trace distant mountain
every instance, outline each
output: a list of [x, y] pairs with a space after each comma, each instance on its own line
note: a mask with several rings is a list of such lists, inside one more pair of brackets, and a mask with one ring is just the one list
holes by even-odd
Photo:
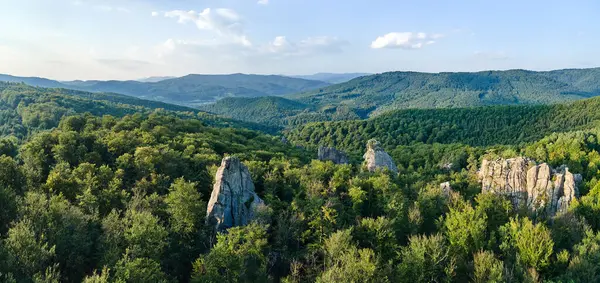
[[50, 129], [57, 126], [62, 117], [77, 114], [89, 113], [97, 116], [110, 115], [118, 117], [131, 114], [137, 114], [147, 115], [156, 111], [167, 112], [181, 118], [198, 119], [208, 125], [219, 127], [226, 127], [247, 128], [272, 133], [276, 132], [278, 128], [266, 126], [224, 118], [195, 109], [161, 102], [144, 100], [129, 96], [109, 93], [96, 93], [67, 89], [35, 87], [20, 83], [12, 83], [0, 82], [0, 136], [13, 135], [19, 137], [24, 137], [34, 132]]
[[450, 108], [491, 105], [540, 104], [546, 104], [587, 98], [600, 95], [600, 68], [593, 69], [571, 69], [543, 72], [539, 72], [523, 70], [489, 71], [470, 73], [429, 73], [407, 72], [390, 72], [357, 78], [347, 82], [312, 91], [291, 95], [286, 97], [309, 105], [324, 106], [332, 106], [342, 105], [368, 112], [372, 115], [395, 109], [416, 108]]
[[196, 106], [216, 101], [226, 97], [250, 97], [277, 96], [308, 91], [329, 86], [326, 82], [272, 75], [261, 75], [232, 74], [228, 75], [189, 75], [182, 77], [163, 80], [156, 82], [124, 81], [79, 81], [61, 82], [38, 78], [24, 78], [5, 75], [0, 75], [0, 81], [15, 82], [23, 82], [29, 85], [35, 86], [57, 88], [66, 88], [94, 92], [107, 92], [123, 94], [145, 99], [187, 106]]
[[214, 104], [202, 106], [202, 110], [235, 118], [241, 120], [281, 126], [293, 126], [308, 122], [353, 119], [363, 119], [396, 109], [423, 108], [454, 108], [493, 105], [530, 105], [547, 104], [582, 99], [600, 95], [600, 69], [568, 69], [546, 72], [539, 72], [520, 70], [478, 72], [474, 73], [438, 73], [392, 72], [360, 77], [347, 82], [306, 92], [281, 97], [276, 100], [271, 98], [251, 99], [231, 98]]
[[198, 107], [201, 110], [211, 113], [238, 120], [262, 124], [276, 127], [301, 125], [310, 122], [328, 121], [358, 119], [364, 117], [364, 114], [349, 108], [342, 105], [319, 107], [280, 97], [267, 96], [269, 97], [242, 98], [238, 97], [231, 97], [220, 100], [215, 103], [203, 105]]
[[41, 87], [54, 88], [58, 88], [66, 86], [58, 81], [42, 78], [36, 77], [19, 77], [8, 75], [0, 74], [0, 82], [5, 82], [24, 83], [31, 86]]
[[333, 84], [343, 83], [351, 80], [355, 78], [370, 75], [372, 75], [368, 73], [316, 73], [318, 74], [308, 75], [293, 76], [291, 77], [311, 80], [323, 81]]
[[135, 80], [137, 81], [142, 82], [159, 82], [164, 80], [176, 78], [177, 77], [169, 76], [153, 76], [155, 77], [150, 77], [139, 79]]

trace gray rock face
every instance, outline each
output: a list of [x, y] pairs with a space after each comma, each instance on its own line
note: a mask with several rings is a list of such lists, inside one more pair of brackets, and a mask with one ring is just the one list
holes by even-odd
[[581, 175], [571, 173], [566, 166], [563, 166], [553, 169], [545, 163], [537, 165], [533, 160], [527, 158], [519, 157], [510, 159], [500, 159], [492, 161], [483, 160], [479, 173], [479, 178], [482, 184], [482, 191], [500, 194], [507, 196], [512, 202], [515, 207], [520, 207], [525, 206], [531, 211], [553, 216], [558, 213], [566, 211], [571, 202], [578, 197], [577, 185], [581, 182]]
[[349, 164], [348, 159], [345, 153], [337, 150], [335, 148], [320, 146], [318, 150], [318, 159], [322, 161], [331, 161], [336, 164]]
[[367, 142], [367, 151], [363, 156], [367, 170], [373, 172], [379, 169], [387, 168], [394, 173], [398, 173], [397, 167], [389, 154], [385, 152], [377, 140], [372, 139]]
[[452, 191], [452, 190], [450, 182], [445, 182], [440, 184], [440, 188], [442, 191], [444, 195], [444, 196], [449, 197]]
[[247, 167], [241, 163], [237, 157], [225, 157], [222, 162], [216, 174], [215, 182], [209, 203], [207, 209], [207, 223], [214, 224], [217, 231], [221, 231], [231, 227], [247, 225], [251, 221], [254, 216], [254, 211], [264, 203], [255, 192], [255, 188], [249, 171]]

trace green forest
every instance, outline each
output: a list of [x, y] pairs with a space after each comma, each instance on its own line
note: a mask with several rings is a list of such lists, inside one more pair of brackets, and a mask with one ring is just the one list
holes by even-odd
[[[307, 124], [285, 133], [286, 141], [274, 128], [222, 118], [198, 111], [117, 96], [31, 87], [20, 84], [1, 84], [2, 126], [0, 145], [0, 282], [80, 282], [91, 283], [114, 282], [555, 282], [600, 282], [600, 128], [597, 124], [598, 98], [548, 106], [500, 106], [476, 108], [427, 110], [401, 110], [363, 121], [348, 121]], [[476, 173], [483, 159], [516, 157], [526, 156], [555, 167], [563, 165], [584, 177], [579, 189], [581, 195], [565, 212], [552, 217], [515, 207], [502, 195], [482, 192]], [[257, 193], [267, 206], [248, 224], [217, 233], [206, 221], [207, 207], [219, 165], [225, 156], [237, 156], [248, 168]], [[398, 166], [398, 174], [387, 170], [367, 171], [360, 157], [371, 137], [380, 141]], [[340, 165], [316, 159], [318, 145], [330, 145], [350, 153], [351, 164]], [[450, 194], [439, 188], [442, 182], [451, 182]]]

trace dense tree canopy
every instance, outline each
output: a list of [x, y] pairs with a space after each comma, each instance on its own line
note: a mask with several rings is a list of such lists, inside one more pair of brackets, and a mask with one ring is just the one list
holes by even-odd
[[[492, 120], [463, 122], [466, 128], [454, 131], [449, 140], [407, 138], [406, 142], [383, 139], [398, 167], [398, 175], [387, 171], [367, 172], [356, 155], [365, 148], [358, 141], [339, 139], [341, 147], [352, 149], [351, 164], [341, 165], [315, 160], [316, 152], [283, 142], [280, 137], [235, 127], [219, 127], [177, 112], [161, 111], [116, 115], [73, 114], [73, 108], [50, 118], [45, 130], [31, 131], [33, 124], [23, 126], [28, 135], [0, 138], [0, 281], [5, 282], [475, 282], [594, 282], [600, 278], [600, 157], [600, 130], [593, 127], [595, 100], [571, 104], [582, 113], [570, 112], [567, 106], [553, 106], [561, 115], [546, 122], [547, 128], [528, 127], [528, 119], [545, 113], [549, 108], [523, 108], [519, 119], [502, 113], [497, 129], [511, 127], [523, 129], [516, 141], [493, 143], [491, 131], [479, 147], [477, 131]], [[565, 212], [554, 217], [531, 214], [513, 207], [510, 201], [501, 195], [482, 193], [476, 175], [482, 158], [527, 156], [554, 166], [566, 164], [572, 172], [582, 174], [581, 197]], [[248, 167], [258, 194], [268, 206], [248, 225], [217, 234], [205, 221], [207, 203], [211, 194], [216, 169], [223, 157], [234, 154]], [[415, 123], [427, 114], [431, 123], [455, 123], [473, 113], [475, 118], [512, 108], [442, 110], [435, 115], [424, 110], [403, 113]], [[336, 137], [353, 136], [356, 129], [342, 127], [339, 135], [326, 131], [318, 140], [327, 140], [335, 146]], [[556, 128], [552, 124], [573, 130], [579, 126], [589, 126], [578, 131], [541, 135]], [[381, 131], [371, 122], [363, 122], [374, 127], [356, 135], [374, 136]], [[510, 141], [512, 131], [498, 131], [499, 141]], [[441, 182], [450, 182], [453, 191], [447, 193], [440, 188]], [[34, 118], [26, 121], [38, 123], [47, 120]], [[29, 114], [39, 117], [38, 109]]]

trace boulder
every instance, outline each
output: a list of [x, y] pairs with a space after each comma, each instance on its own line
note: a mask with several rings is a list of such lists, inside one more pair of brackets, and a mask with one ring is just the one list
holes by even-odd
[[440, 188], [442, 191], [445, 197], [450, 197], [452, 190], [450, 182], [445, 182], [440, 184]]
[[318, 159], [322, 161], [331, 161], [336, 164], [349, 164], [348, 159], [345, 153], [334, 148], [321, 146], [318, 149]]
[[555, 169], [551, 168], [548, 164], [544, 163], [538, 165], [532, 160], [527, 158], [520, 157], [508, 159], [499, 159], [491, 161], [483, 160], [479, 173], [479, 178], [482, 184], [482, 191], [505, 195], [510, 199], [515, 208], [524, 207], [533, 212], [542, 213], [552, 216], [567, 210], [568, 207], [573, 200], [578, 197], [578, 191], [577, 187], [581, 180], [581, 175], [577, 174], [572, 174], [566, 166], [561, 166]]
[[377, 140], [372, 139], [367, 142], [367, 150], [363, 157], [365, 161], [365, 165], [368, 171], [373, 172], [379, 169], [387, 168], [394, 173], [398, 173], [398, 170], [393, 160], [389, 154], [385, 152]]
[[249, 171], [247, 167], [241, 163], [237, 157], [225, 157], [222, 162], [216, 174], [214, 187], [207, 208], [207, 223], [215, 226], [216, 231], [222, 231], [231, 227], [247, 225], [253, 219], [255, 210], [265, 204], [255, 192], [255, 188]]

